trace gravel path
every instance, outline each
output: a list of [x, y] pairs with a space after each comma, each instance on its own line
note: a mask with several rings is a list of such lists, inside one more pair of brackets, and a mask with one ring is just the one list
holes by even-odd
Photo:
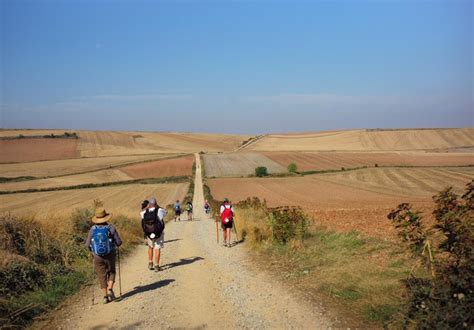
[[[196, 154], [197, 165], [194, 200], [195, 220], [191, 222], [185, 221], [169, 223], [165, 230], [165, 247], [162, 253], [162, 272], [147, 271], [146, 246], [140, 246], [122, 264], [122, 283], [123, 299], [119, 302], [91, 305], [92, 287], [85, 288], [82, 292], [71, 299], [63, 308], [49, 315], [47, 320], [34, 324], [34, 328], [94, 329], [117, 328], [135, 328], [139, 329], [168, 328], [329, 328], [331, 323], [323, 314], [322, 310], [303, 301], [268, 274], [262, 271], [249, 259], [245, 249], [245, 244], [238, 244], [229, 249], [216, 244], [216, 225], [203, 212], [203, 192], [199, 158]], [[100, 297], [100, 291], [94, 286], [96, 298]]]

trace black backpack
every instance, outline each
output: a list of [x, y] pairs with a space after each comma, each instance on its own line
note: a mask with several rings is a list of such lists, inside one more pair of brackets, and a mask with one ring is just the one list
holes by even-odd
[[153, 233], [157, 239], [160, 235], [161, 235], [164, 229], [164, 222], [161, 221], [158, 217], [158, 213], [159, 207], [155, 207], [155, 210], [152, 211], [146, 210], [143, 217], [144, 231], [144, 233], [148, 236], [149, 236]]

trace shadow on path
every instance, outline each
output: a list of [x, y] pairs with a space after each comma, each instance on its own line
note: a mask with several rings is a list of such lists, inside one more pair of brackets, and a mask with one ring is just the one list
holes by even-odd
[[164, 243], [169, 243], [177, 241], [180, 241], [182, 239], [172, 239], [164, 241]]
[[164, 269], [168, 269], [176, 267], [193, 263], [197, 261], [204, 260], [204, 258], [200, 257], [189, 257], [191, 258], [186, 258], [180, 259], [180, 261], [175, 262], [164, 265], [163, 266], [162, 268]]
[[165, 279], [167, 280], [163, 280], [152, 283], [147, 285], [134, 287], [134, 289], [122, 295], [121, 300], [124, 300], [136, 294], [137, 294], [158, 289], [159, 288], [167, 285], [175, 281], [174, 279]]

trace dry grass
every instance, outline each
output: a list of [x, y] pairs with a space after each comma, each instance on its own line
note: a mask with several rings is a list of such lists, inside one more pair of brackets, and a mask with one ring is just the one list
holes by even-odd
[[394, 130], [368, 131], [366, 130], [356, 130], [314, 133], [313, 134], [291, 135], [269, 135], [260, 140], [256, 143], [249, 146], [248, 150], [259, 151], [378, 151], [401, 150], [427, 150], [466, 147], [470, 147], [474, 146], [474, 128], [460, 128], [458, 129]]
[[261, 154], [257, 153], [243, 153], [218, 154], [209, 154], [203, 155], [205, 173], [207, 177], [239, 176], [255, 175], [255, 168], [259, 166], [267, 167], [269, 173], [278, 173], [287, 172], [286, 168]]
[[32, 217], [42, 222], [56, 221], [59, 219], [69, 217], [74, 210], [78, 208], [88, 208], [94, 199], [99, 199], [103, 201], [106, 208], [110, 212], [124, 215], [133, 219], [138, 217], [141, 202], [145, 199], [151, 196], [155, 196], [160, 205], [167, 205], [178, 199], [182, 199], [187, 192], [188, 184], [184, 183], [178, 184], [150, 184], [145, 185], [139, 184], [97, 188], [47, 192], [17, 194], [11, 195], [0, 195], [0, 213], [5, 212], [10, 212], [15, 215], [21, 216]]
[[322, 170], [360, 167], [365, 166], [374, 167], [376, 163], [379, 166], [453, 166], [474, 165], [474, 156], [466, 153], [437, 153], [415, 152], [393, 152], [389, 153], [371, 152], [321, 152], [317, 153], [309, 152], [265, 152], [264, 155], [285, 167], [292, 163], [296, 163], [299, 172], [315, 170]]

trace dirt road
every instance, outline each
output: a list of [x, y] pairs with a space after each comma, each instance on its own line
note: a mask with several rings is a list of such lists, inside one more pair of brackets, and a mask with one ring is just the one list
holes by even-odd
[[245, 244], [238, 244], [229, 249], [216, 244], [216, 224], [203, 213], [203, 195], [200, 158], [196, 155], [197, 166], [194, 199], [195, 221], [191, 222], [185, 221], [169, 223], [165, 230], [165, 247], [162, 253], [162, 271], [156, 272], [147, 269], [146, 246], [140, 246], [121, 264], [123, 300], [105, 305], [101, 303], [99, 290], [94, 285], [96, 305], [91, 306], [92, 288], [87, 288], [73, 298], [61, 309], [50, 316], [47, 321], [34, 324], [35, 328], [73, 328], [77, 329], [130, 328], [148, 329], [157, 328], [323, 328], [330, 327], [330, 320], [323, 315], [322, 310], [304, 302], [269, 275], [259, 270], [248, 257], [245, 250]]

